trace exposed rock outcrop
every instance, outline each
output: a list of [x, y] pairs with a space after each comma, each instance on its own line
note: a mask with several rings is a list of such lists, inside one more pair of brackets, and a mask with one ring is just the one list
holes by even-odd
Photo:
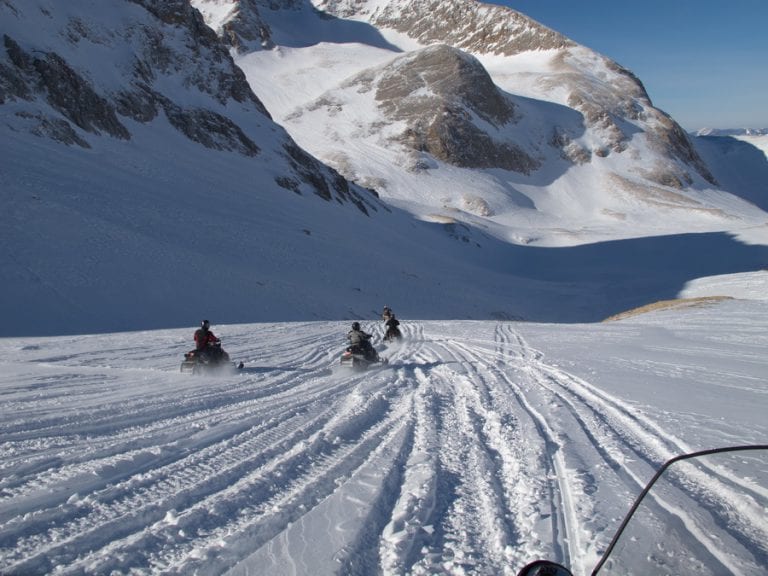
[[[130, 133], [119, 116], [146, 123], [154, 120], [161, 110], [167, 115], [171, 123], [189, 138], [210, 148], [233, 150], [250, 156], [258, 152], [258, 147], [235, 126], [233, 121], [219, 112], [174, 104], [173, 94], [167, 95], [155, 87], [161, 77], [176, 74], [184, 75], [184, 84], [212, 97], [222, 105], [230, 101], [250, 104], [260, 113], [268, 117], [267, 111], [252, 92], [241, 70], [234, 65], [230, 56], [196, 10], [183, 0], [156, 2], [145, 0], [127, 0], [140, 5], [160, 21], [156, 24], [138, 21], [123, 29], [103, 30], [90, 29], [84, 20], [74, 17], [66, 24], [65, 38], [75, 49], [81, 41], [97, 46], [101, 43], [105, 52], [119, 43], [128, 43], [135, 49], [118, 89], [95, 85], [80, 69], [55, 52], [36, 49], [26, 50], [6, 33], [3, 38], [6, 59], [0, 58], [0, 103], [13, 98], [32, 102], [40, 96], [65, 119], [56, 118], [43, 111], [28, 114], [29, 118], [39, 118], [42, 124], [35, 130], [67, 144], [87, 145], [85, 138], [74, 137], [75, 128], [66, 129], [64, 123], [70, 123], [89, 134], [107, 134], [115, 138], [130, 139]], [[175, 42], [175, 34], [186, 39], [181, 52]], [[173, 32], [163, 30], [163, 24], [173, 27]]]
[[[96, 134], [105, 133], [117, 138], [126, 139], [130, 137], [128, 130], [118, 119], [113, 106], [104, 98], [97, 94], [89, 82], [68, 65], [66, 61], [57, 54], [49, 52], [31, 54], [26, 52], [9, 35], [4, 35], [3, 42], [8, 57], [13, 67], [5, 65], [0, 71], [3, 79], [2, 84], [8, 97], [30, 100], [37, 94], [43, 96], [49, 105], [82, 130]], [[37, 114], [41, 122], [38, 128], [42, 133], [67, 143], [86, 144], [80, 139], [75, 137], [73, 130], [65, 127], [66, 122]]]
[[438, 159], [457, 166], [469, 168], [501, 168], [528, 174], [539, 165], [520, 145], [502, 138], [498, 133], [499, 128], [515, 122], [515, 107], [511, 100], [496, 87], [481, 64], [473, 57], [455, 48], [444, 45], [436, 45], [399, 58], [382, 69], [365, 73], [357, 81], [375, 85], [375, 97], [379, 106], [392, 121], [404, 121], [407, 126], [398, 140], [413, 150], [426, 152]]

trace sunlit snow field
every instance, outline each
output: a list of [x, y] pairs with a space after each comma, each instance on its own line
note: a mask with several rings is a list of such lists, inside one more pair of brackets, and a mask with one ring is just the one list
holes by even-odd
[[526, 561], [543, 556], [569, 563], [577, 574], [590, 570], [634, 498], [662, 461], [689, 450], [767, 441], [768, 313], [766, 272], [703, 280], [688, 287], [687, 299], [719, 293], [734, 298], [658, 310], [615, 322], [569, 325], [479, 321], [402, 321], [405, 338], [400, 344], [383, 346], [380, 321], [363, 322], [390, 365], [359, 374], [337, 365], [348, 323], [331, 322], [213, 325], [233, 359], [246, 362], [242, 371], [217, 377], [182, 375], [178, 366], [195, 328], [52, 338], [7, 338], [0, 341], [0, 572], [7, 574], [191, 574], [454, 574], [514, 574]]
[[[161, 19], [137, 3], [0, 1], [0, 34], [6, 37], [0, 148], [0, 262], [5, 288], [0, 315], [0, 574], [401, 575], [510, 575], [535, 557], [559, 560], [583, 575], [591, 570], [636, 495], [662, 462], [685, 451], [768, 441], [768, 241], [765, 140], [697, 138], [692, 142], [721, 184], [646, 188], [643, 174], [668, 158], [648, 143], [645, 125], [628, 123], [627, 153], [602, 154], [600, 126], [590, 126], [568, 104], [569, 86], [552, 80], [562, 61], [547, 51], [481, 59], [520, 119], [499, 129], [499, 138], [518, 134], [543, 165], [533, 173], [457, 167], [388, 142], [401, 129], [352, 78], [400, 60], [417, 43], [360, 22], [322, 18], [309, 1], [269, 14], [275, 47], [212, 62], [200, 60], [200, 29]], [[62, 61], [109, 102], [128, 88], [157, 97], [157, 116], [147, 121], [120, 115], [130, 139], [72, 127], [34, 80], [32, 60], [47, 58]], [[205, 147], [172, 125], [159, 102], [221, 114], [261, 150], [255, 156]], [[206, 317], [241, 370], [206, 378], [180, 373], [179, 365], [201, 319]], [[389, 364], [361, 374], [339, 366], [349, 322], [358, 317]], [[711, 551], [715, 575], [730, 573], [729, 546], [683, 509], [676, 520], [698, 547]], [[271, 116], [218, 90], [206, 92], [197, 81], [240, 77], [236, 63]], [[285, 151], [297, 145], [368, 190], [336, 180], [338, 196], [322, 194], [333, 173], [305, 159], [306, 174]], [[593, 80], [610, 68], [580, 48], [567, 56], [578, 78]], [[377, 310], [392, 304], [402, 323], [404, 341], [384, 346]], [[550, 142], [562, 127], [590, 157], [590, 162], [568, 162]], [[89, 147], [65, 145], [44, 135], [49, 122], [75, 130]], [[768, 564], [767, 533], [752, 549], [757, 573]], [[193, 2], [208, 5], [214, 20], [231, 15], [232, 1]], [[146, 49], [159, 57], [157, 69], [132, 57]], [[616, 71], [600, 82], [612, 88]]]

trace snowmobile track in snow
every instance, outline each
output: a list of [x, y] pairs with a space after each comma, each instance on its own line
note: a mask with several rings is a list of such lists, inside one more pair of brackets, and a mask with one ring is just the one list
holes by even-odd
[[[0, 572], [73, 574], [114, 572], [244, 574], [252, 572], [427, 574], [435, 573], [510, 574], [534, 557], [551, 557], [570, 564], [578, 572], [593, 564], [616, 521], [614, 509], [625, 509], [654, 464], [688, 447], [643, 412], [549, 362], [509, 323], [403, 322], [403, 340], [386, 346], [391, 364], [360, 373], [337, 366], [347, 325], [329, 333], [327, 324], [263, 325], [256, 334], [243, 327], [224, 342], [234, 358], [251, 358], [242, 372], [222, 377], [179, 375], [176, 361], [188, 346], [169, 330], [164, 345], [149, 347], [139, 338], [117, 345], [118, 336], [93, 337], [75, 346], [65, 338], [67, 354], [60, 353], [56, 338], [26, 346], [0, 376], [2, 398], [11, 409], [0, 426]], [[322, 549], [313, 549], [305, 531], [323, 530], [330, 540]]]

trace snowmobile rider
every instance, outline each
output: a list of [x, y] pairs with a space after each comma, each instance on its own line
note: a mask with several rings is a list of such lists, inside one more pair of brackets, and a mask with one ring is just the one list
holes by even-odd
[[386, 334], [389, 338], [401, 336], [398, 327], [400, 323], [396, 318], [393, 312], [390, 316], [385, 323], [386, 328], [387, 326]]
[[384, 306], [382, 314], [382, 320], [383, 318], [386, 322], [387, 321], [393, 316], [393, 312], [389, 306]]
[[350, 331], [347, 335], [352, 350], [358, 349], [367, 357], [375, 357], [375, 351], [370, 341], [372, 335], [362, 331], [359, 322], [354, 322]]
[[201, 328], [197, 329], [194, 334], [194, 338], [196, 345], [196, 353], [202, 357], [208, 357], [212, 359], [217, 359], [223, 355], [223, 350], [216, 344], [220, 344], [220, 340], [210, 329], [210, 322], [204, 319], [201, 323]]

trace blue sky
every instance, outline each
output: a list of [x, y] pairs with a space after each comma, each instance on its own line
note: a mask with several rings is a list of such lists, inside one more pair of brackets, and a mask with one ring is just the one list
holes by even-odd
[[703, 128], [768, 128], [768, 0], [647, 0], [630, 2], [618, 0], [482, 0], [489, 3], [508, 6], [616, 61], [636, 74], [643, 83], [655, 106], [667, 112], [687, 130]]

